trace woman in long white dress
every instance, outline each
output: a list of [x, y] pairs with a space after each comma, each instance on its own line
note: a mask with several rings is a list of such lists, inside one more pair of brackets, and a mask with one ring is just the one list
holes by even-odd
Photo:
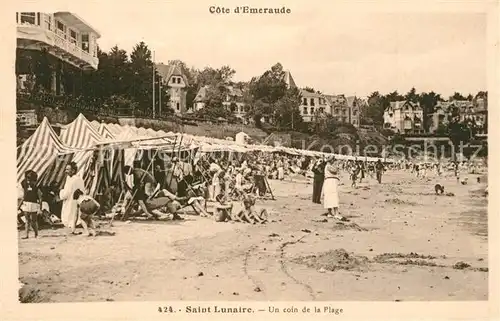
[[76, 190], [84, 191], [85, 189], [84, 182], [82, 178], [77, 175], [77, 166], [73, 161], [67, 165], [65, 170], [67, 175], [66, 180], [64, 187], [60, 192], [59, 197], [62, 202], [61, 218], [62, 222], [69, 230], [71, 234], [76, 234], [76, 226], [80, 223], [79, 216], [79, 212], [77, 204], [77, 201], [73, 199], [73, 195]]
[[280, 180], [284, 180], [284, 168], [283, 163], [280, 158], [277, 164], [278, 178]]
[[[324, 204], [324, 208], [328, 210], [328, 216], [333, 217], [338, 217], [339, 205], [338, 185], [339, 181], [339, 172], [337, 166], [335, 166], [335, 158], [331, 157], [327, 162], [325, 169], [323, 188]], [[333, 213], [331, 212], [333, 208]]]

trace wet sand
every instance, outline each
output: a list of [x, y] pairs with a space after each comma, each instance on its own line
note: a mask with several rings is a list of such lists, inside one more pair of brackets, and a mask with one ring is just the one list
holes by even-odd
[[[38, 239], [19, 240], [19, 259], [20, 279], [27, 287], [38, 291], [30, 301], [49, 302], [134, 301], [151, 300], [244, 300], [395, 301], [428, 301], [488, 300], [487, 199], [479, 192], [486, 185], [477, 183], [475, 175], [469, 175], [469, 185], [457, 184], [455, 177], [417, 179], [408, 173], [388, 171], [380, 185], [370, 177], [355, 189], [351, 187], [346, 174], [342, 179], [344, 185], [340, 186], [341, 214], [349, 218], [351, 222], [343, 223], [320, 215], [325, 212], [321, 205], [311, 203], [312, 185], [303, 179], [295, 181], [270, 181], [277, 200], [258, 201], [256, 206], [268, 209], [270, 222], [264, 225], [252, 225], [237, 223], [218, 223], [210, 219], [187, 215], [185, 221], [139, 222], [116, 222], [105, 230], [116, 232], [116, 236], [102, 236], [91, 238], [82, 235], [65, 238], [62, 230], [42, 230]], [[435, 196], [434, 183], [444, 184], [447, 192], [456, 196]]]

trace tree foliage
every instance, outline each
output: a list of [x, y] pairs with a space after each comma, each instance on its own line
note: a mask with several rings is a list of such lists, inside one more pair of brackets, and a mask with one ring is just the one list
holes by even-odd
[[301, 96], [300, 91], [296, 88], [288, 88], [285, 79], [285, 72], [281, 63], [277, 63], [259, 77], [254, 77], [251, 81], [248, 87], [248, 91], [245, 97], [245, 102], [249, 104], [250, 108], [249, 114], [254, 120], [257, 126], [261, 125], [260, 121], [262, 117], [269, 117], [274, 120], [274, 125], [281, 130], [286, 130], [298, 128], [302, 125], [302, 119], [299, 108], [301, 101]]
[[[151, 116], [153, 111], [153, 69], [152, 52], [143, 41], [134, 46], [130, 55], [123, 49], [116, 46], [112, 47], [109, 52], [104, 52], [98, 48], [97, 54], [99, 59], [98, 69], [93, 72], [85, 73], [83, 81], [84, 83], [82, 93], [88, 99], [104, 102], [108, 109], [115, 109], [119, 112], [135, 113], [137, 115]], [[162, 116], [174, 113], [169, 104], [170, 98], [166, 86], [160, 86], [161, 78], [155, 68], [154, 94], [155, 110], [157, 116], [161, 110]]]
[[368, 96], [368, 106], [361, 111], [361, 124], [372, 125], [370, 124], [383, 125], [383, 113], [387, 106], [387, 101], [386, 97], [382, 95], [377, 91], [375, 91]]
[[300, 91], [296, 88], [293, 88], [286, 90], [285, 94], [274, 104], [274, 115], [275, 125], [279, 128], [287, 129], [291, 129], [300, 128], [302, 121], [302, 117], [300, 113], [299, 107], [301, 102], [301, 96]]
[[449, 100], [467, 100], [467, 98], [460, 93], [459, 92], [455, 92], [452, 96], [450, 96]]
[[410, 101], [415, 103], [419, 101], [420, 95], [417, 94], [415, 87], [414, 87], [404, 96], [405, 100]]
[[449, 138], [452, 143], [455, 147], [456, 148], [460, 147], [461, 144], [464, 145], [468, 144], [472, 137], [472, 133], [470, 128], [468, 127], [466, 123], [456, 121], [452, 121], [448, 126]]
[[197, 91], [203, 87], [206, 87], [205, 105], [202, 110], [197, 111], [197, 116], [205, 118], [227, 118], [231, 116], [231, 113], [227, 99], [230, 90], [229, 88], [232, 84], [232, 79], [236, 71], [229, 66], [225, 65], [219, 68], [206, 67], [202, 70], [196, 71], [196, 77], [193, 81], [193, 85], [197, 88]]
[[430, 114], [434, 113], [435, 107], [438, 102], [442, 100], [440, 95], [435, 93], [432, 91], [428, 93], [421, 93], [418, 98], [419, 103], [423, 110], [423, 126], [425, 131], [428, 131], [431, 124], [429, 117]]

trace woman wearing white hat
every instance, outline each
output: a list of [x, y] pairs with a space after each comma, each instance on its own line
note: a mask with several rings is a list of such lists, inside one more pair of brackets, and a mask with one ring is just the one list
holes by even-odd
[[[324, 204], [324, 208], [328, 210], [328, 217], [335, 217], [339, 216], [338, 213], [339, 203], [338, 188], [339, 176], [338, 168], [334, 165], [335, 159], [332, 155], [327, 161], [325, 168], [324, 181], [323, 186]], [[331, 212], [333, 208], [333, 213]]]

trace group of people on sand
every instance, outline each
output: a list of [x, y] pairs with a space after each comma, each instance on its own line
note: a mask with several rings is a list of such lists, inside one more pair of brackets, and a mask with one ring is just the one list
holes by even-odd
[[[255, 153], [245, 155], [238, 160], [218, 159], [207, 154], [192, 162], [184, 162], [173, 156], [171, 160], [152, 163], [154, 170], [142, 168], [140, 162], [124, 167], [125, 184], [119, 192], [123, 197], [120, 206], [116, 206], [117, 196], [111, 206], [115, 208], [114, 214], [121, 215], [122, 220], [126, 220], [130, 217], [144, 216], [148, 219], [158, 219], [171, 215], [173, 220], [184, 220], [178, 213], [183, 207], [191, 206], [195, 213], [201, 216], [210, 216], [206, 207], [206, 201], [221, 202], [225, 200], [243, 200], [247, 195], [264, 196], [270, 189], [267, 178], [283, 180], [290, 174], [295, 173], [313, 177], [312, 203], [320, 204], [323, 195], [323, 207], [328, 210], [327, 216], [339, 217], [339, 200], [338, 189], [341, 171], [349, 174], [351, 184], [354, 188], [368, 176], [382, 183], [382, 177], [387, 168], [409, 171], [419, 177], [425, 177], [432, 169], [439, 177], [446, 169], [454, 171], [456, 177], [462, 172], [476, 173], [479, 169], [469, 163], [452, 162], [446, 165], [439, 163], [422, 165], [416, 162], [404, 161], [388, 164], [381, 161], [371, 162], [359, 160], [338, 160], [333, 157], [315, 159], [311, 157], [276, 154]], [[66, 178], [63, 188], [59, 191], [48, 193], [37, 186], [38, 176], [34, 171], [27, 171], [20, 187], [19, 210], [24, 220], [27, 239], [31, 228], [38, 237], [38, 222], [42, 216], [45, 221], [51, 221], [46, 216], [51, 214], [49, 203], [58, 203], [61, 207], [61, 222], [67, 229], [69, 235], [77, 235], [82, 233], [75, 231], [78, 225], [82, 226], [87, 235], [95, 235], [93, 216], [101, 209], [101, 204], [90, 196], [85, 194], [85, 183], [78, 173], [77, 165], [72, 162], [65, 167]]]
[[215, 202], [222, 203], [226, 200], [243, 200], [246, 195], [253, 194], [258, 197], [263, 196], [269, 191], [269, 187], [266, 183], [264, 166], [258, 159], [250, 156], [238, 160], [218, 159], [207, 154], [191, 162], [183, 161], [176, 157], [170, 159], [154, 161], [154, 171], [144, 170], [139, 161], [132, 166], [125, 166], [125, 196], [123, 202], [117, 211], [122, 215], [122, 220], [126, 220], [130, 217], [144, 216], [148, 219], [160, 219], [166, 216], [172, 215], [172, 220], [184, 220], [179, 214], [181, 208], [189, 206], [194, 210], [195, 214], [202, 216], [211, 216], [206, 207], [207, 202]]
[[379, 184], [382, 183], [382, 178], [383, 174], [387, 169], [400, 170], [405, 170], [419, 178], [425, 178], [433, 171], [437, 177], [442, 176], [445, 170], [452, 171], [460, 183], [464, 185], [467, 183], [467, 177], [460, 177], [460, 173], [468, 173], [477, 174], [479, 171], [479, 166], [472, 162], [450, 162], [445, 165], [441, 162], [429, 163], [421, 163], [403, 160], [403, 161], [387, 164], [382, 162], [380, 159], [375, 162], [370, 162], [358, 160], [337, 160], [332, 156], [326, 159], [321, 158], [313, 162], [312, 171], [314, 175], [313, 184], [312, 202], [316, 204], [321, 204], [321, 199], [323, 195], [323, 207], [329, 211], [325, 214], [329, 217], [343, 218], [339, 214], [339, 201], [338, 188], [340, 180], [339, 172], [344, 171], [349, 174], [351, 182], [351, 187], [356, 188], [358, 180], [360, 184], [367, 176], [375, 177]]
[[[94, 199], [84, 193], [85, 189], [83, 179], [77, 175], [77, 166], [73, 161], [65, 167], [66, 178], [64, 186], [57, 195], [52, 194], [52, 201], [62, 203], [61, 214], [61, 221], [67, 229], [68, 235], [73, 235], [82, 234], [76, 232], [77, 225], [81, 224], [87, 235], [95, 235], [93, 216], [100, 208], [100, 204]], [[28, 239], [30, 230], [33, 229], [35, 238], [38, 238], [39, 226], [39, 221], [43, 215], [50, 215], [50, 208], [48, 204], [48, 196], [38, 185], [38, 174], [32, 170], [28, 170], [25, 174], [24, 178], [20, 185], [20, 189], [18, 197], [19, 209], [24, 220], [26, 234], [22, 239]], [[51, 218], [44, 216], [42, 221], [49, 222]]]
[[312, 165], [312, 172], [314, 173], [313, 184], [312, 202], [316, 204], [321, 204], [321, 199], [323, 195], [323, 207], [329, 211], [325, 214], [329, 217], [341, 218], [339, 214], [339, 197], [338, 188], [340, 180], [340, 172], [343, 170], [350, 174], [353, 188], [356, 186], [356, 182], [359, 176], [360, 182], [365, 176], [365, 172], [375, 173], [378, 182], [382, 183], [382, 174], [385, 170], [384, 164], [379, 160], [376, 162], [350, 161], [337, 161], [333, 155], [326, 159], [320, 158]]
[[390, 165], [391, 168], [395, 170], [408, 172], [417, 178], [424, 179], [431, 177], [442, 177], [447, 173], [451, 173], [461, 182], [465, 180], [467, 175], [471, 174], [473, 175], [480, 174], [483, 168], [487, 164], [481, 164], [480, 160], [476, 161], [472, 160], [465, 161], [451, 160], [447, 161], [441, 160], [424, 161], [408, 160], [401, 160]]
[[[132, 166], [124, 166], [125, 183], [120, 194], [125, 195], [121, 204], [114, 213], [120, 215], [123, 221], [131, 217], [143, 216], [149, 219], [158, 219], [172, 214], [172, 220], [184, 220], [178, 213], [181, 208], [191, 206], [197, 215], [210, 216], [206, 208], [206, 201], [243, 200], [248, 195], [263, 196], [271, 190], [266, 178], [282, 180], [291, 173], [305, 173], [309, 170], [315, 173], [315, 187], [313, 199], [315, 203], [320, 203], [321, 189], [325, 192], [325, 206], [329, 209], [329, 213], [338, 211], [338, 200], [337, 185], [339, 165], [333, 158], [325, 162], [321, 160], [315, 164], [311, 157], [301, 157], [272, 154], [254, 153], [233, 161], [220, 160], [206, 155], [192, 164], [180, 161], [175, 157], [169, 161], [155, 162], [153, 171], [143, 169], [138, 161]], [[49, 203], [61, 206], [60, 222], [66, 227], [68, 235], [78, 235], [83, 233], [76, 231], [78, 225], [82, 226], [86, 235], [96, 235], [93, 216], [101, 209], [101, 203], [85, 193], [85, 185], [81, 176], [77, 175], [78, 169], [76, 164], [72, 162], [66, 166], [64, 187], [60, 190], [50, 192], [51, 203], [38, 185], [38, 174], [32, 171], [27, 171], [21, 185], [19, 200], [19, 209], [24, 220], [27, 239], [31, 228], [37, 238], [39, 229], [38, 222], [43, 214], [51, 214]]]
[[[184, 162], [175, 157], [167, 161], [156, 161], [144, 169], [139, 162], [124, 167], [124, 183], [118, 194], [123, 194], [119, 206], [114, 206], [118, 198], [114, 198], [110, 209], [123, 220], [127, 220], [131, 217], [143, 217], [156, 220], [170, 216], [172, 220], [184, 220], [179, 214], [179, 210], [189, 205], [199, 216], [210, 216], [206, 208], [206, 201], [222, 202], [222, 198], [243, 200], [250, 193], [261, 197], [270, 189], [265, 180], [265, 170], [258, 158], [246, 157], [237, 162], [230, 162], [206, 156], [199, 159], [194, 163]], [[57, 203], [61, 205], [60, 221], [67, 229], [68, 235], [79, 235], [76, 229], [78, 225], [82, 226], [87, 235], [95, 235], [94, 216], [102, 208], [99, 202], [85, 193], [85, 185], [81, 176], [77, 175], [78, 169], [75, 163], [69, 163], [65, 170], [66, 177], [63, 188], [59, 191], [54, 191], [51, 204]], [[27, 239], [31, 229], [38, 238], [38, 221], [42, 213], [42, 207], [48, 202], [38, 185], [38, 175], [32, 171], [28, 171], [21, 185], [19, 196], [19, 209], [25, 222], [26, 235]], [[115, 194], [116, 189], [111, 186], [104, 194]], [[154, 165], [154, 170], [149, 169]]]

